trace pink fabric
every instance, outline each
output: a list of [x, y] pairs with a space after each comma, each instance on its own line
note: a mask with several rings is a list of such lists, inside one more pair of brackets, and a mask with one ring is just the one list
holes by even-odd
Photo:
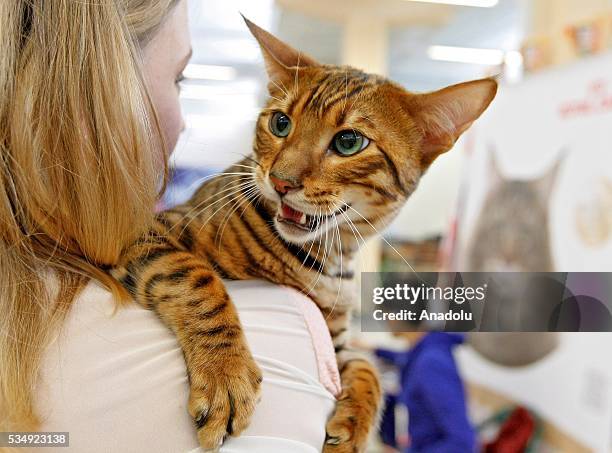
[[288, 293], [292, 301], [302, 314], [307, 328], [310, 333], [317, 361], [319, 380], [324, 387], [334, 396], [338, 397], [341, 391], [341, 383], [331, 335], [319, 309], [312, 300], [305, 296], [302, 296], [294, 290], [289, 290]]

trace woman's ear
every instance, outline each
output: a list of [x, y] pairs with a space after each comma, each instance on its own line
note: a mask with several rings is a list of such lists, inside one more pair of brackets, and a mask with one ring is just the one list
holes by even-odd
[[258, 42], [265, 62], [268, 75], [271, 81], [275, 82], [280, 81], [285, 82], [289, 82], [296, 76], [296, 72], [301, 68], [317, 66], [320, 65], [312, 58], [305, 54], [294, 49], [243, 16], [242, 16], [249, 29]]
[[486, 109], [495, 97], [498, 85], [494, 79], [488, 78], [454, 85], [432, 93], [414, 95], [410, 95], [408, 103], [408, 109], [421, 133], [422, 138], [421, 147], [423, 169], [427, 168], [439, 155], [449, 150], [457, 140]]

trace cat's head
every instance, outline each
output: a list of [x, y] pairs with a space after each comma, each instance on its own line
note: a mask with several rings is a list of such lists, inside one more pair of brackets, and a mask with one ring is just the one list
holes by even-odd
[[461, 134], [483, 113], [496, 94], [497, 84], [492, 78], [460, 84], [427, 94], [414, 94], [380, 76], [367, 74], [351, 67], [324, 65], [297, 51], [246, 19], [247, 24], [261, 47], [269, 79], [268, 89], [270, 97], [257, 122], [254, 152], [258, 163], [254, 176], [259, 189], [274, 211], [276, 231], [287, 241], [301, 245], [337, 228], [357, 228], [363, 235], [374, 232], [370, 227], [362, 228], [368, 222], [377, 227], [391, 219], [414, 190], [421, 176], [437, 157], [450, 149]]
[[548, 226], [549, 222], [549, 203], [566, 151], [561, 152], [552, 166], [540, 178], [528, 179], [507, 178], [501, 170], [495, 150], [490, 145], [489, 162], [487, 170], [488, 192], [481, 210], [473, 235], [470, 254], [469, 269], [475, 271], [519, 272], [552, 271], [553, 267]]

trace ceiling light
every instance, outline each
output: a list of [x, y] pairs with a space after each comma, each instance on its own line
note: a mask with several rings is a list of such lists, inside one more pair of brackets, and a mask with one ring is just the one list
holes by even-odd
[[481, 7], [493, 7], [498, 4], [499, 0], [404, 0], [409, 1], [429, 3], [445, 4], [452, 5], [462, 6]]
[[504, 50], [494, 49], [471, 48], [435, 45], [428, 48], [428, 56], [434, 60], [486, 65], [499, 65], [504, 62], [505, 54]]
[[212, 80], [219, 80], [226, 81], [235, 79], [237, 74], [236, 69], [230, 66], [204, 65], [200, 64], [188, 64], [183, 73], [187, 79]]

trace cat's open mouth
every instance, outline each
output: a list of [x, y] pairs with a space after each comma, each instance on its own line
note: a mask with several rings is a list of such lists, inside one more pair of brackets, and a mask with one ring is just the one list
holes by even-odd
[[277, 217], [278, 221], [292, 226], [305, 231], [310, 232], [317, 230], [323, 222], [345, 212], [349, 206], [345, 205], [333, 213], [324, 215], [310, 215], [295, 209], [283, 202], [281, 204]]

